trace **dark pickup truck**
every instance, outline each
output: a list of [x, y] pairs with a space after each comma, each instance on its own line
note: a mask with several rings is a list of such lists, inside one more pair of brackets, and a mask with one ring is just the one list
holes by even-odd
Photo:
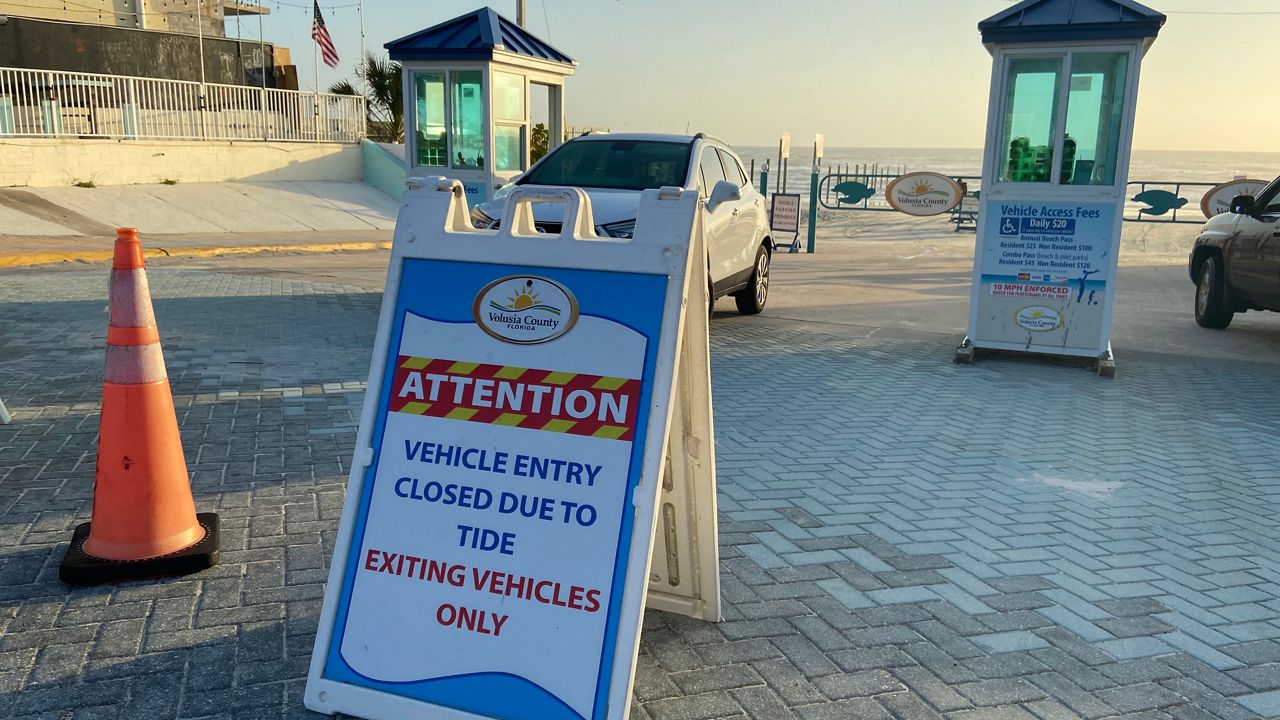
[[1195, 319], [1201, 327], [1221, 329], [1229, 326], [1235, 313], [1256, 310], [1280, 311], [1280, 176], [1254, 196], [1241, 195], [1232, 199], [1230, 212], [1217, 215], [1206, 222], [1192, 249], [1189, 264], [1190, 278], [1196, 284]]

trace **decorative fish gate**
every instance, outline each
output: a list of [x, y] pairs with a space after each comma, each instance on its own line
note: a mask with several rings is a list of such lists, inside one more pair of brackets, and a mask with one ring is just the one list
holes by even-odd
[[877, 166], [835, 166], [819, 182], [817, 192], [818, 203], [824, 209], [881, 212], [898, 212], [915, 216], [945, 215], [956, 231], [976, 231], [980, 177], [923, 172], [906, 172], [904, 167], [897, 172], [886, 172]]
[[[889, 173], [879, 166], [836, 165], [818, 182], [817, 195], [819, 206], [826, 209], [880, 212], [905, 212], [914, 216], [945, 214], [954, 231], [976, 231], [980, 195], [980, 176], [950, 175], [908, 172], [903, 167]], [[1237, 178], [1228, 182], [1215, 183], [1166, 180], [1135, 180], [1128, 182], [1123, 220], [1127, 222], [1157, 223], [1202, 224], [1206, 219], [1229, 210], [1232, 198], [1238, 195], [1253, 195], [1267, 185], [1267, 180]], [[911, 212], [901, 208], [902, 199], [912, 197], [909, 191], [890, 192], [900, 180], [910, 181], [914, 176], [929, 176], [945, 178], [955, 183], [961, 191], [959, 201], [942, 212]]]
[[1208, 218], [1229, 211], [1232, 198], [1238, 195], [1254, 195], [1268, 183], [1264, 180], [1237, 178], [1231, 181], [1220, 183], [1144, 180], [1130, 181], [1127, 186], [1128, 190], [1123, 219], [1127, 222], [1201, 224]]

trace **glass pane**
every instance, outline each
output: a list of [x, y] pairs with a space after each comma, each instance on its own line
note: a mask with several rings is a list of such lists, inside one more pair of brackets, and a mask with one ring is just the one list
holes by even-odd
[[729, 154], [722, 150], [718, 150], [721, 158], [722, 165], [726, 174], [726, 179], [736, 183], [741, 187], [747, 184], [745, 175], [737, 161]]
[[603, 135], [596, 139], [585, 138], [571, 141], [553, 150], [544, 160], [521, 179], [520, 184], [553, 185], [638, 190], [671, 186], [683, 186], [688, 172], [690, 151], [690, 144], [656, 141], [612, 140]]
[[1128, 53], [1075, 54], [1072, 61], [1060, 182], [1064, 184], [1089, 185], [1110, 185], [1114, 183], [1121, 132], [1126, 83]]
[[1059, 85], [1062, 58], [1019, 58], [1010, 60], [1002, 141], [1003, 154], [1000, 163], [1000, 180], [1008, 182], [1050, 182]]
[[1267, 213], [1280, 213], [1280, 177], [1258, 193], [1255, 207], [1261, 208], [1261, 211]]
[[447, 148], [446, 142], [444, 73], [415, 73], [414, 78], [416, 112], [416, 166], [445, 167]]
[[499, 171], [519, 171], [524, 169], [523, 157], [524, 139], [524, 126], [500, 125], [495, 128], [495, 169]]
[[494, 119], [499, 120], [509, 120], [519, 122], [525, 122], [525, 92], [523, 76], [501, 72], [493, 72], [494, 104]]
[[454, 156], [451, 165], [456, 168], [484, 168], [484, 105], [482, 91], [482, 71], [454, 71], [450, 74], [452, 109], [452, 136]]
[[704, 192], [708, 197], [714, 189], [716, 183], [726, 178], [715, 148], [711, 146], [705, 146], [701, 154], [700, 165], [702, 175]]

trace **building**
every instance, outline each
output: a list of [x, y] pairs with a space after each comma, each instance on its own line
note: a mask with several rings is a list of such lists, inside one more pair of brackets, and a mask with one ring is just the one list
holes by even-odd
[[263, 42], [241, 40], [224, 36], [227, 18], [269, 14], [269, 10], [261, 5], [228, 0], [74, 0], [0, 0], [0, 68], [65, 71], [287, 89], [297, 89], [297, 70], [288, 66], [288, 50]]
[[226, 18], [250, 15], [269, 14], [270, 10], [259, 4], [226, 0], [76, 0], [73, 4], [62, 0], [0, 0], [0, 15], [123, 28], [180, 32], [224, 38]]

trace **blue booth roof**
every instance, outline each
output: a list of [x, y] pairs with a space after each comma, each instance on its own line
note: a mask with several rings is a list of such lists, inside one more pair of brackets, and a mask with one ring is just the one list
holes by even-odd
[[984, 44], [1080, 42], [1085, 41], [1128, 40], [1155, 38], [1166, 19], [1165, 15], [1131, 0], [1024, 0], [1012, 7], [982, 21], [978, 26]]
[[405, 61], [492, 60], [495, 50], [502, 50], [534, 59], [569, 65], [576, 64], [571, 58], [502, 16], [491, 8], [486, 7], [387, 43], [384, 47], [388, 50], [392, 60]]

